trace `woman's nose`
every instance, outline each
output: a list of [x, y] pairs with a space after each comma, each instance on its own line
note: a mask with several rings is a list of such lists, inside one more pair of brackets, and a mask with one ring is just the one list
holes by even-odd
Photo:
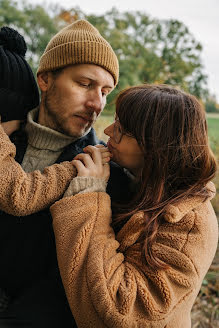
[[113, 129], [114, 123], [112, 123], [112, 124], [108, 126], [104, 129], [104, 133], [110, 137], [113, 138]]

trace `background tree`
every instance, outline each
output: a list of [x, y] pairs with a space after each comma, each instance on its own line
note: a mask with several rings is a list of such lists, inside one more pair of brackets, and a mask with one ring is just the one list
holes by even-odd
[[206, 90], [207, 78], [203, 71], [203, 67], [200, 58], [202, 47], [195, 39], [184, 24], [176, 20], [158, 20], [138, 11], [121, 13], [114, 8], [110, 11], [98, 16], [94, 15], [85, 15], [78, 9], [74, 8], [68, 12], [70, 17], [85, 18], [91, 22], [111, 44], [117, 54], [120, 64], [120, 78], [118, 87], [111, 96], [112, 100], [117, 92], [125, 87], [135, 84], [144, 83], [165, 83], [174, 85], [194, 94], [199, 98], [206, 97]]
[[206, 100], [205, 103], [206, 112], [213, 113], [219, 113], [219, 104], [218, 104], [215, 96], [213, 95], [209, 95]]
[[[60, 28], [81, 18], [88, 19], [110, 43], [118, 56], [120, 65], [120, 78], [118, 86], [114, 92], [109, 96], [109, 105], [114, 100], [115, 94], [125, 87], [141, 83], [166, 83], [181, 87], [181, 88], [194, 94], [200, 98], [206, 98], [207, 82], [207, 77], [203, 72], [203, 68], [200, 57], [202, 49], [201, 44], [196, 40], [183, 23], [176, 20], [160, 20], [152, 18], [146, 14], [138, 11], [129, 11], [121, 13], [115, 8], [101, 15], [85, 15], [78, 6], [67, 11], [58, 5], [54, 5], [47, 8], [37, 5], [33, 5], [26, 1], [19, 4], [14, 0], [0, 0], [0, 26], [7, 25], [17, 28], [24, 36], [28, 46], [27, 58], [32, 67], [35, 72], [41, 55], [52, 35], [54, 35]], [[108, 105], [108, 110], [113, 106]]]
[[28, 51], [27, 52], [27, 59], [33, 70], [35, 74], [36, 72], [40, 57], [46, 46], [49, 40], [59, 29], [59, 21], [57, 13], [58, 7], [54, 6], [49, 9], [44, 8], [39, 5], [32, 5], [31, 3], [24, 1], [20, 4], [14, 0], [0, 0], [0, 26], [7, 25], [18, 30], [24, 37], [27, 44]]

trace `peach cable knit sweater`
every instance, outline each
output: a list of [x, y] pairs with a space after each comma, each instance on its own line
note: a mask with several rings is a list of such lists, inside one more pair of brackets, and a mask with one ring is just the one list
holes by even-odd
[[75, 176], [76, 170], [70, 162], [64, 162], [60, 164], [55, 164], [44, 169], [43, 173], [37, 170], [30, 173], [25, 173], [22, 168], [14, 159], [16, 152], [16, 148], [5, 133], [0, 123], [0, 209], [10, 214], [17, 216], [25, 216], [43, 209], [49, 206], [61, 197], [65, 191], [73, 177]]
[[215, 255], [218, 238], [218, 228], [216, 216], [210, 202], [215, 192], [214, 185], [209, 183], [209, 199], [204, 202], [198, 197], [190, 198], [176, 206], [170, 206], [159, 229], [157, 241], [153, 246], [154, 250], [160, 259], [169, 265], [169, 269], [156, 271], [147, 266], [141, 259], [141, 248], [138, 239], [145, 224], [142, 211], [133, 215], [116, 236], [111, 226], [111, 206], [110, 197], [104, 192], [79, 193], [74, 196], [64, 198], [51, 206], [59, 266], [67, 297], [74, 317], [79, 328], [99, 328], [103, 327], [118, 328], [187, 328], [191, 327], [190, 311], [201, 286], [202, 281]]

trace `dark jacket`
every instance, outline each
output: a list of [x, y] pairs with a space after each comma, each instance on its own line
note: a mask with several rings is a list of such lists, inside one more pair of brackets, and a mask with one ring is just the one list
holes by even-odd
[[[0, 311], [0, 328], [19, 327], [48, 328], [71, 328], [76, 327], [75, 323], [67, 302], [60, 276], [57, 263], [55, 243], [51, 217], [49, 208], [37, 213], [23, 217], [15, 217], [4, 212], [0, 212], [0, 261], [1, 265], [0, 276], [0, 286], [9, 298], [9, 303], [5, 310]], [[111, 162], [111, 176], [108, 184], [107, 191], [114, 200], [119, 200], [121, 195], [124, 197], [128, 184], [128, 179], [121, 168], [115, 164]], [[77, 154], [82, 152], [84, 147], [90, 144], [94, 145], [101, 142], [97, 138], [93, 128], [90, 133], [71, 144], [67, 146], [56, 162], [58, 163], [68, 160], [72, 160]], [[27, 135], [21, 130], [14, 133], [10, 138], [17, 148], [16, 159], [21, 164], [27, 147]]]

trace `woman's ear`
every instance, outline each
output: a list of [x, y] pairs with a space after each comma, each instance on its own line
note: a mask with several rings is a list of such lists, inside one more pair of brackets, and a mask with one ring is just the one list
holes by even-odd
[[40, 90], [43, 92], [47, 91], [48, 87], [49, 76], [49, 72], [41, 72], [43, 73], [39, 73], [37, 76], [37, 80]]

